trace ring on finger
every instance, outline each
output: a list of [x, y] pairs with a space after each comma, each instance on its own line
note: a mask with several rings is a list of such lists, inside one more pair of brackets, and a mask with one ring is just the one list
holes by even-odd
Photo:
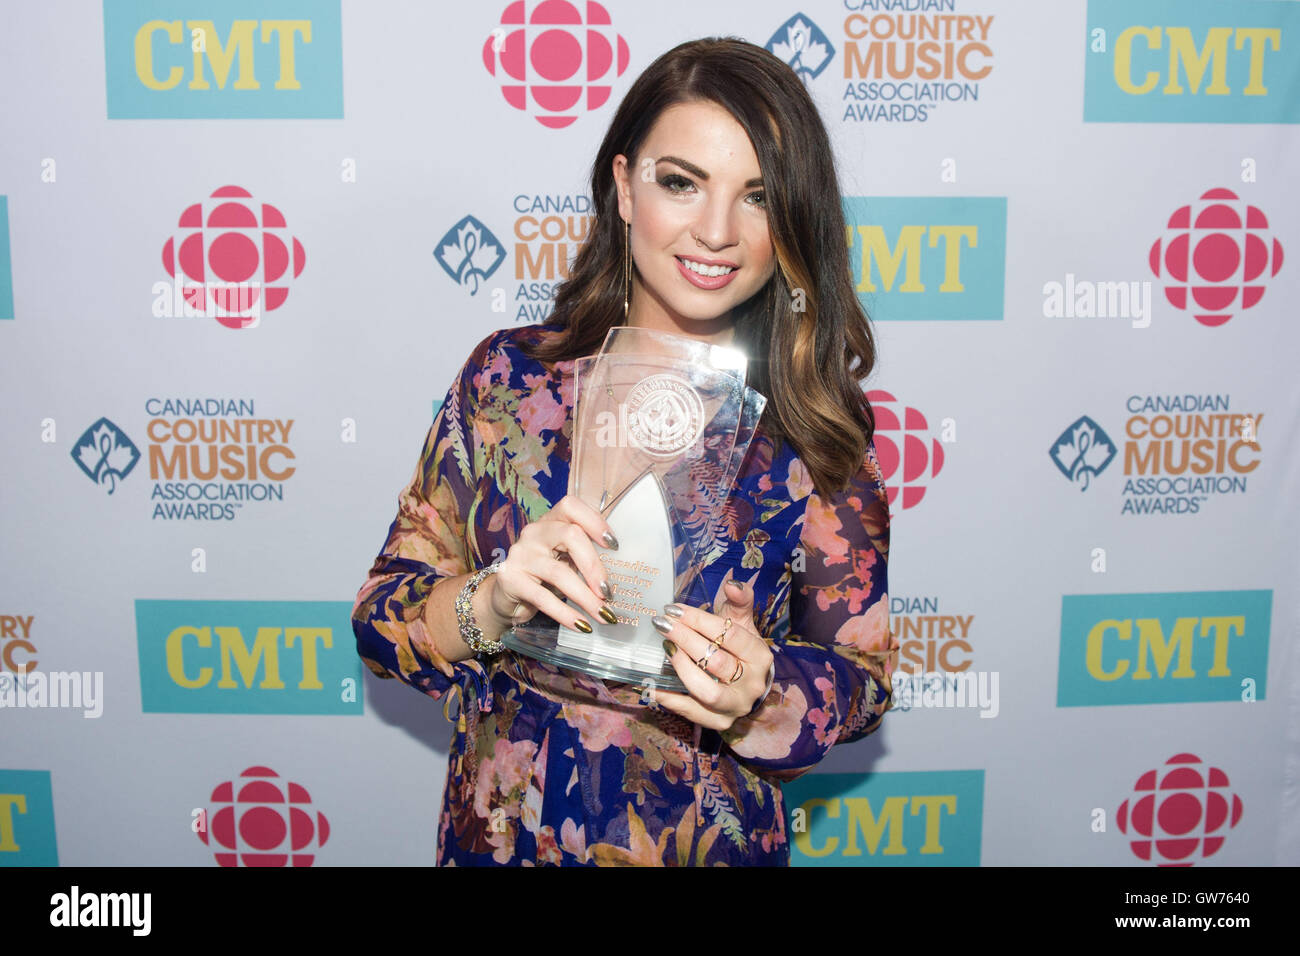
[[[701, 658], [695, 661], [696, 665], [707, 673], [709, 673], [707, 664], [710, 658], [718, 649], [718, 645], [714, 644], [711, 641], [709, 647], [705, 652]], [[715, 681], [718, 678], [714, 677]], [[710, 672], [710, 676], [713, 676]]]
[[737, 667], [734, 674], [727, 683], [729, 684], [733, 684], [740, 680], [743, 673], [743, 662], [738, 657], [737, 662]]
[[732, 621], [729, 617], [725, 619], [724, 626], [720, 634], [710, 642], [718, 648], [722, 648], [726, 635], [732, 625]]

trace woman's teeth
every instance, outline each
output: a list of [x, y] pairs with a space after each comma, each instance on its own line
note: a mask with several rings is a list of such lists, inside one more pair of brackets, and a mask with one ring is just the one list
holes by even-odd
[[733, 271], [735, 267], [725, 266], [712, 266], [704, 265], [688, 259], [681, 259], [684, 265], [692, 271], [704, 276], [713, 277], [725, 275]]

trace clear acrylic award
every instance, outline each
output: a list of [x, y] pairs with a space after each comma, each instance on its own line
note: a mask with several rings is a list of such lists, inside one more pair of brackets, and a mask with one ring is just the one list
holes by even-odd
[[[504, 645], [523, 654], [598, 677], [681, 691], [685, 690], [663, 651], [663, 637], [650, 622], [669, 603], [708, 605], [699, 573], [728, 546], [726, 503], [766, 402], [765, 398], [744, 384], [747, 359], [740, 351], [662, 332], [622, 326], [610, 330], [599, 354], [575, 362], [575, 403], [568, 491], [602, 513], [619, 542], [618, 551], [595, 545], [614, 592], [608, 603], [619, 620], [614, 625], [592, 618], [590, 635], [562, 625], [542, 613], [504, 635]], [[592, 617], [573, 605], [579, 617]]]

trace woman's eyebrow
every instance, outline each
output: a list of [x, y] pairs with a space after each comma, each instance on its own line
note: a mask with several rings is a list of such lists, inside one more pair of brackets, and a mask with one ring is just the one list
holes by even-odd
[[[683, 159], [672, 156], [661, 156], [656, 162], [671, 162], [681, 167], [701, 180], [709, 180], [709, 174], [699, 167]], [[748, 188], [762, 185], [762, 177], [756, 177], [746, 181], [743, 187]]]

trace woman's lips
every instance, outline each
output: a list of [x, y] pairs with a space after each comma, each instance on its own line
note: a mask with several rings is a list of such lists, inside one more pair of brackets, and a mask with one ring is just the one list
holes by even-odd
[[685, 265], [681, 258], [674, 257], [679, 271], [687, 280], [697, 287], [708, 290], [715, 290], [725, 286], [732, 281], [738, 272], [739, 268], [733, 268], [731, 272], [716, 276], [705, 276], [693, 271]]

